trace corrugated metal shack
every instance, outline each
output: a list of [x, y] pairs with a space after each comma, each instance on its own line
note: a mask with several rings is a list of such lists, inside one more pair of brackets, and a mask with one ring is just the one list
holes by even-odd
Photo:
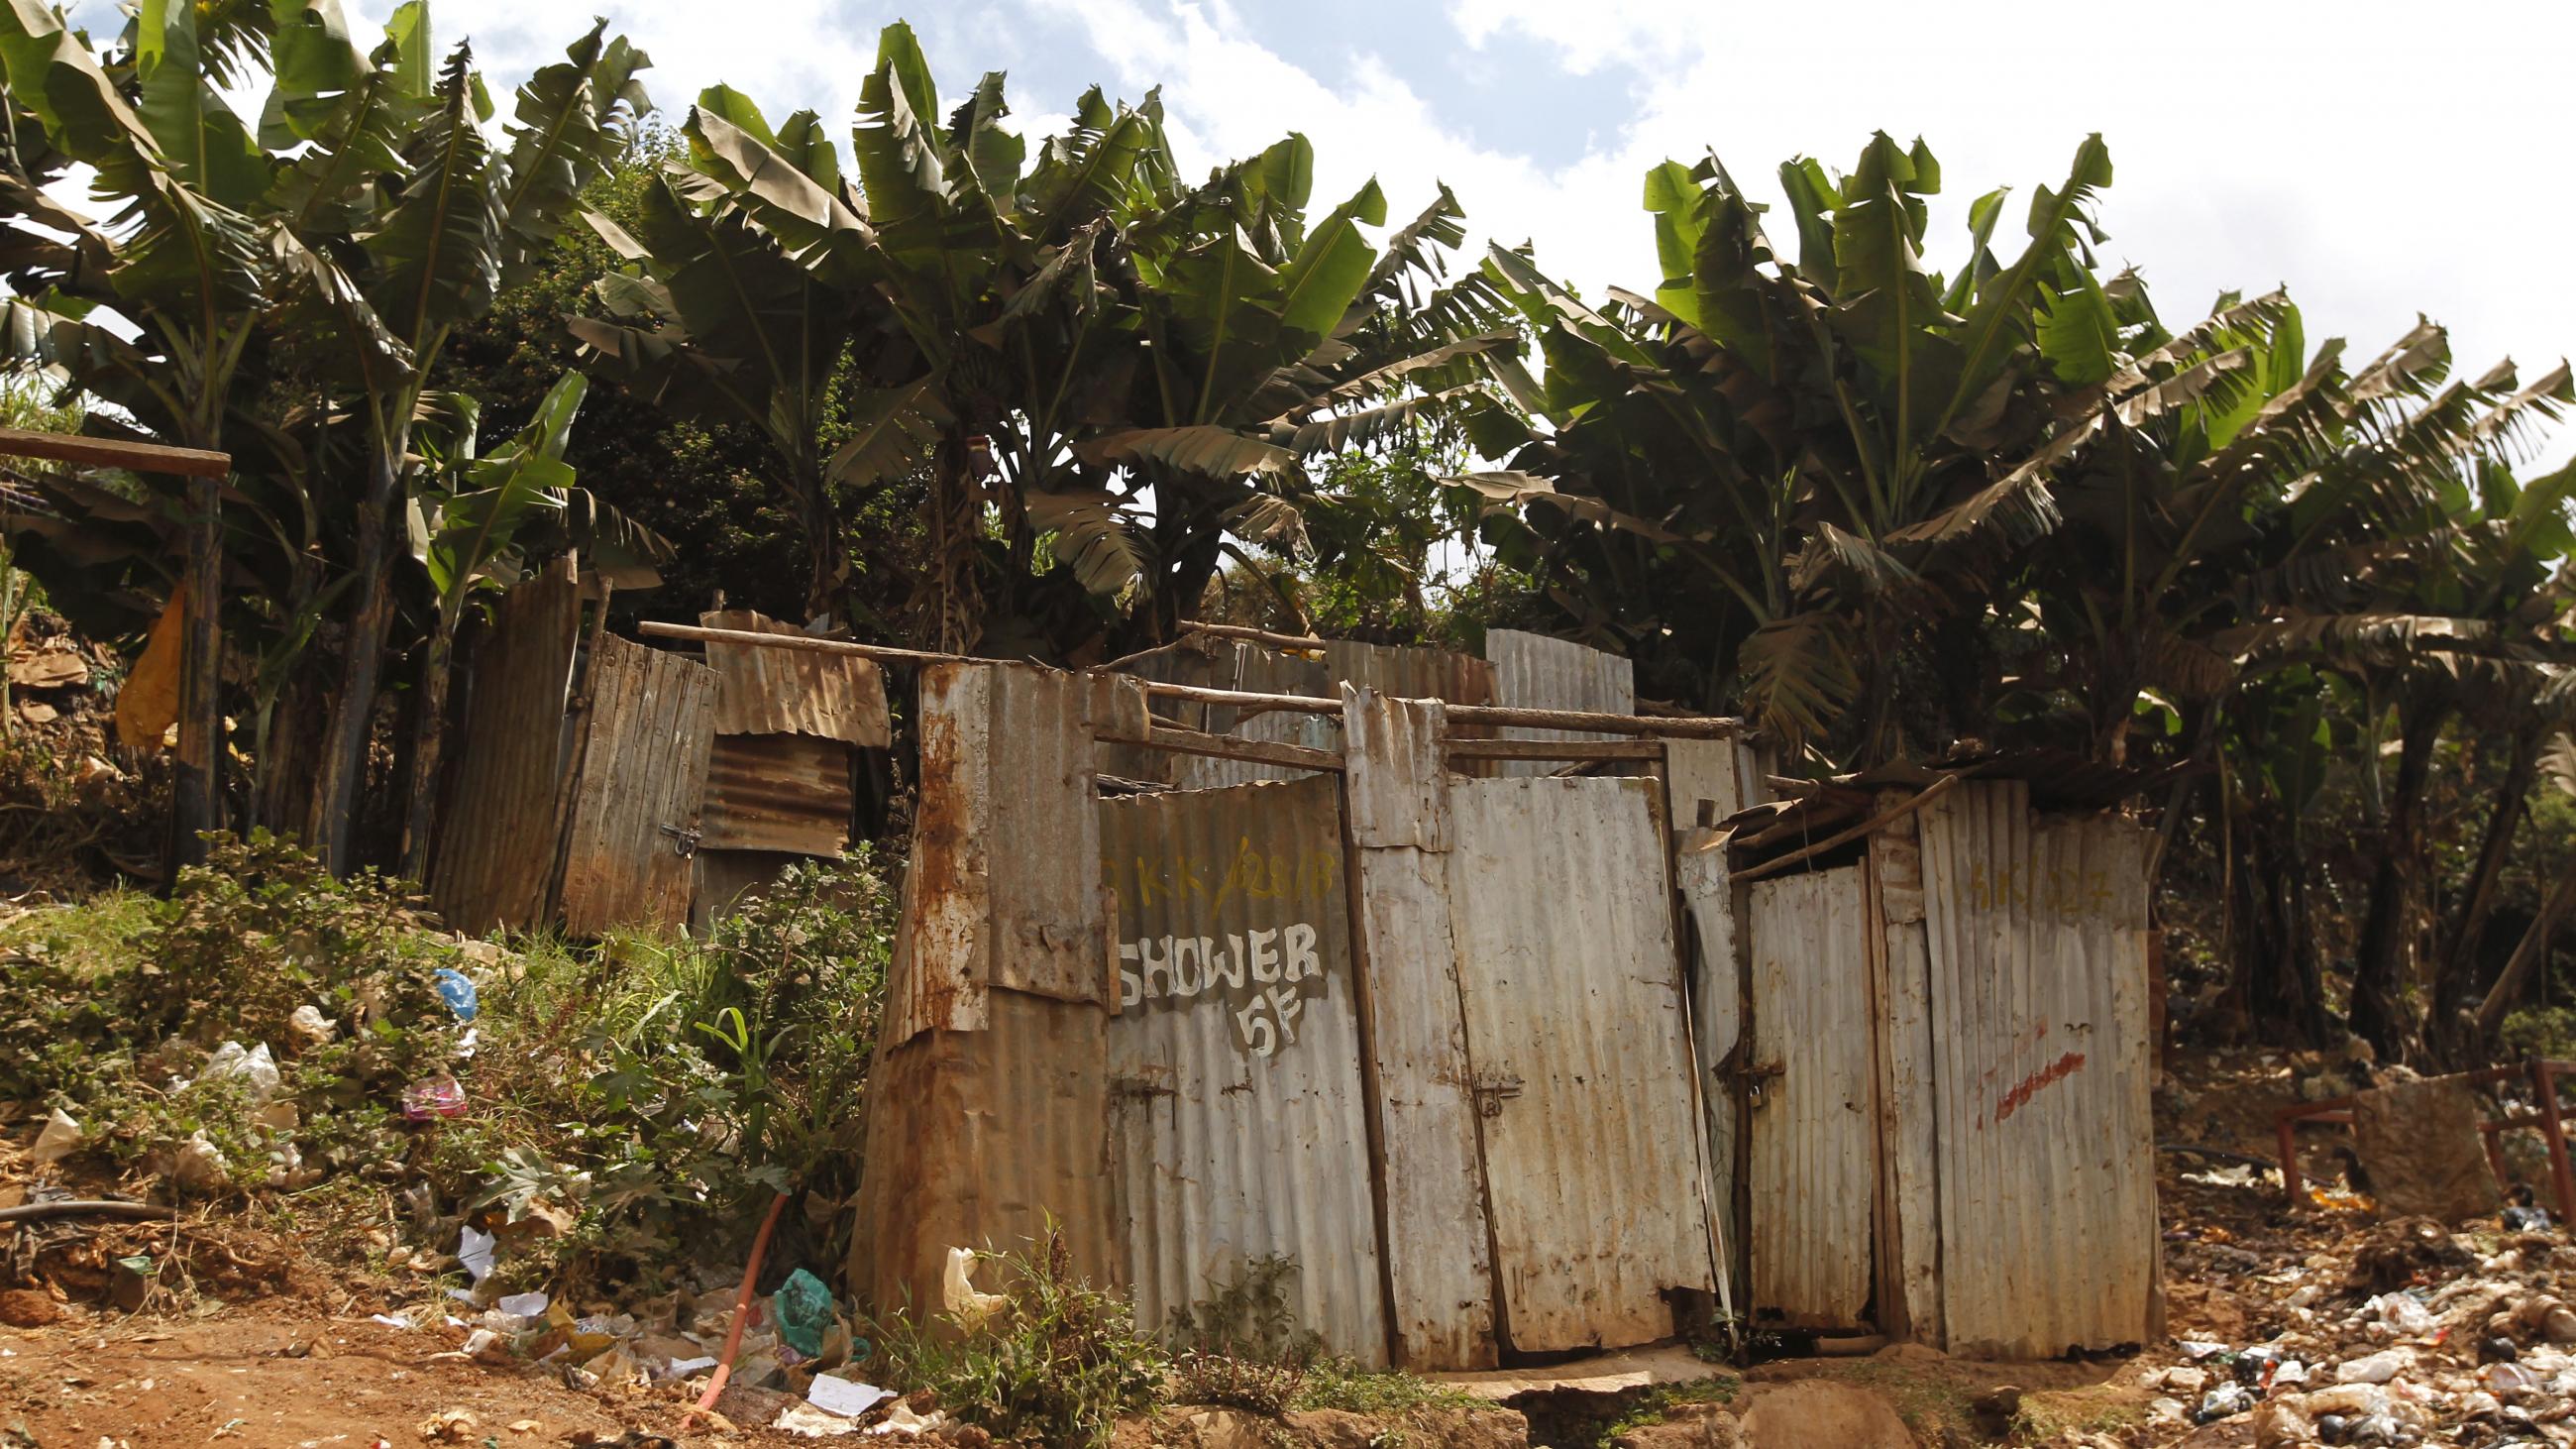
[[853, 1284], [881, 1307], [935, 1311], [948, 1247], [1017, 1249], [1057, 1224], [1082, 1272], [1126, 1290], [1157, 1329], [1264, 1257], [1294, 1260], [1290, 1306], [1332, 1351], [1440, 1370], [1658, 1340], [1714, 1310], [1830, 1334], [1885, 1334], [1973, 1352], [2043, 1355], [2145, 1340], [2157, 1330], [2148, 1093], [2144, 836], [2099, 799], [2060, 799], [1987, 768], [1830, 783], [1780, 803], [1730, 721], [1635, 716], [1625, 668], [1503, 638], [1481, 659], [1212, 636], [1095, 674], [987, 662], [929, 664], [920, 673], [921, 796], [887, 1022], [874, 1078]]

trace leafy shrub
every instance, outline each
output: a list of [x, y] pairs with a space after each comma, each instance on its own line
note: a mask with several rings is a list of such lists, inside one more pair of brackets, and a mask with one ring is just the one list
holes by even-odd
[[1293, 1259], [1276, 1254], [1247, 1259], [1233, 1276], [1212, 1280], [1212, 1294], [1172, 1314], [1171, 1335], [1176, 1352], [1173, 1397], [1178, 1402], [1228, 1406], [1276, 1416], [1297, 1404], [1321, 1351], [1321, 1338], [1298, 1325], [1286, 1291], [1299, 1269]]
[[1051, 1227], [1033, 1252], [1002, 1257], [1002, 1311], [973, 1331], [945, 1315], [927, 1327], [899, 1319], [873, 1328], [894, 1381], [929, 1388], [947, 1413], [1004, 1441], [1062, 1446], [1106, 1444], [1117, 1417], [1149, 1407], [1157, 1394], [1166, 1360], [1161, 1345], [1137, 1329], [1126, 1301], [1075, 1276], [1062, 1233]]

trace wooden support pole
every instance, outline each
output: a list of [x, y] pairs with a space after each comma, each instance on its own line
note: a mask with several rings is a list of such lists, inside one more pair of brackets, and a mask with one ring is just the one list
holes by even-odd
[[105, 467], [219, 481], [229, 476], [232, 464], [228, 453], [87, 436], [0, 427], [0, 454], [39, 458], [96, 467]]
[[1451, 738], [1443, 742], [1450, 759], [1568, 761], [1587, 762], [1621, 760], [1661, 761], [1666, 755], [1666, 746], [1661, 740], [1546, 740]]
[[1173, 753], [1277, 765], [1320, 771], [1339, 772], [1344, 769], [1344, 758], [1336, 752], [1288, 743], [1210, 734], [1168, 726], [1156, 721], [1142, 740], [1106, 734], [1099, 736], [1104, 742], [1140, 745]]
[[1806, 846], [1735, 873], [1731, 879], [1739, 884], [1777, 873], [1789, 866], [1864, 836], [1901, 817], [1933, 802], [1959, 783], [1961, 776], [1951, 775], [1942, 778], [1898, 805], [1871, 818]]
[[1473, 725], [1598, 732], [1634, 737], [1730, 738], [1744, 732], [1743, 720], [1723, 717], [1654, 717], [1583, 711], [1524, 708], [1502, 706], [1451, 704], [1444, 711], [1449, 725]]
[[1183, 621], [1179, 626], [1181, 633], [1250, 641], [1285, 649], [1310, 652], [1324, 650], [1330, 641], [1310, 636], [1291, 635], [1245, 626]]

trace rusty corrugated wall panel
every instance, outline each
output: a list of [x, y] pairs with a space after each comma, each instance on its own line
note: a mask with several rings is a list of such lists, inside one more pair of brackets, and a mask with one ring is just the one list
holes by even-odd
[[[1229, 641], [1232, 645], [1231, 671], [1220, 687], [1248, 692], [1332, 697], [1332, 680], [1324, 663], [1243, 641]], [[1278, 711], [1249, 715], [1229, 706], [1203, 705], [1204, 730], [1251, 740], [1271, 741], [1331, 750], [1339, 749], [1339, 722], [1331, 715]], [[1173, 760], [1173, 783], [1181, 789], [1210, 789], [1265, 780], [1310, 778], [1314, 772], [1258, 762], [1181, 755]], [[1226, 661], [1220, 655], [1219, 669], [1224, 674]]]
[[[987, 1030], [925, 1032], [880, 1051], [868, 1082], [865, 1163], [849, 1265], [853, 1290], [879, 1313], [907, 1310], [917, 1323], [941, 1311], [941, 1275], [949, 1247], [1025, 1253], [1051, 1218], [1064, 1234], [1076, 1273], [1102, 1286], [1118, 1285], [1121, 1261], [1111, 1231], [1112, 1196], [1105, 1110], [1108, 1016], [1102, 1007], [997, 990], [988, 999]], [[1000, 1279], [989, 1269], [978, 1276], [981, 1287], [996, 1288]]]
[[[1870, 836], [1868, 862], [1873, 921], [1881, 936], [1876, 963], [1879, 1032], [1880, 1227], [1877, 1268], [1881, 1328], [1914, 1341], [1936, 1344], [1943, 1340], [1941, 1309], [1935, 1079], [1919, 821], [1904, 813]], [[1877, 804], [1884, 810], [1899, 804], [1910, 792], [1882, 791]]]
[[677, 929], [687, 920], [692, 874], [688, 859], [700, 822], [713, 730], [715, 671], [689, 658], [604, 635], [594, 645], [584, 689], [590, 700], [566, 846], [561, 899], [564, 930], [575, 937], [595, 936], [615, 926], [638, 925]]
[[[1626, 714], [1636, 712], [1632, 662], [1628, 658], [1570, 641], [1517, 630], [1488, 629], [1485, 638], [1485, 656], [1494, 666], [1495, 703], [1506, 706]], [[1499, 731], [1502, 738], [1551, 741], [1608, 739], [1617, 737], [1598, 733], [1509, 727]], [[1492, 772], [1504, 776], [1553, 774], [1563, 762], [1543, 761], [1497, 761]]]
[[452, 758], [456, 762], [439, 818], [438, 845], [429, 883], [431, 896], [447, 925], [477, 934], [499, 926], [528, 930], [543, 924], [560, 835], [555, 805], [562, 771], [563, 719], [577, 643], [580, 609], [578, 586], [568, 567], [551, 569], [512, 589], [499, 601], [470, 666], [465, 714]]
[[846, 846], [854, 802], [848, 745], [838, 740], [797, 734], [718, 735], [713, 742], [700, 843], [702, 849], [780, 851], [819, 856], [838, 856]]
[[1871, 1005], [1864, 874], [1857, 866], [1761, 879], [1745, 888], [1753, 1037], [1746, 1056], [1760, 1096], [1749, 1112], [1748, 1196], [1751, 1310], [1757, 1319], [1811, 1327], [1852, 1327], [1862, 1322], [1870, 1300], [1876, 1159]]
[[1952, 1352], [2030, 1358], [2151, 1338], [2157, 1233], [2152, 1162], [2151, 1064], [2147, 1023], [2147, 831], [2110, 816], [2034, 819], [2020, 782], [1968, 783], [1924, 811], [1920, 822], [1938, 1122], [1944, 1325]]
[[1386, 1338], [1360, 1061], [1358, 1001], [1348, 920], [1338, 781], [1323, 778], [1101, 801], [1102, 882], [1117, 898], [1119, 1009], [1109, 1027], [1113, 1132], [1127, 1276], [1141, 1323], [1153, 1331], [1242, 1276], [1251, 1261], [1277, 1255], [1297, 1265], [1284, 1291], [1298, 1327], [1318, 1334], [1327, 1350], [1376, 1366], [1386, 1361]]
[[[1489, 1368], [1498, 1362], [1493, 1309], [1493, 1271], [1478, 1130], [1449, 901], [1447, 775], [1440, 747], [1442, 707], [1345, 687], [1346, 789], [1354, 812], [1372, 812], [1370, 828], [1353, 823], [1360, 918], [1356, 924], [1382, 1166], [1381, 1189], [1394, 1348], [1401, 1364], [1418, 1371]], [[1419, 819], [1390, 819], [1389, 813], [1419, 808], [1443, 822], [1435, 832], [1424, 832]]]
[[1694, 830], [1680, 835], [1674, 858], [1676, 892], [1689, 942], [1687, 981], [1692, 1020], [1694, 1056], [1709, 1147], [1704, 1162], [1713, 1214], [1724, 1226], [1722, 1272], [1732, 1278], [1739, 1272], [1744, 1239], [1735, 1213], [1741, 1100], [1716, 1073], [1736, 1049], [1742, 1030], [1744, 985], [1735, 918], [1735, 902], [1723, 836]]
[[[891, 740], [883, 672], [873, 661], [855, 656], [709, 642], [705, 647], [707, 661], [720, 675], [716, 711], [716, 732], [725, 735], [804, 734], [865, 747], [886, 748]], [[714, 611], [699, 616], [703, 627], [752, 632], [803, 634], [801, 630], [751, 611]]]
[[1410, 699], [1438, 699], [1451, 704], [1490, 704], [1495, 699], [1495, 670], [1491, 662], [1454, 651], [1420, 647], [1379, 645], [1330, 640], [1324, 656], [1332, 681], [1372, 689], [1392, 697]]
[[1093, 803], [1094, 739], [1091, 712], [1118, 708], [1121, 697], [1096, 678], [1029, 665], [959, 662], [924, 667], [920, 684], [920, 794], [888, 1000], [891, 1046], [925, 1029], [979, 1030], [987, 992], [1002, 987], [1070, 1000], [1103, 1001], [1107, 990], [1105, 919], [1097, 886], [1098, 816]]
[[1702, 1130], [1690, 1091], [1690, 1065], [1656, 782], [1639, 778], [1453, 779], [1449, 885], [1470, 1056], [1486, 1109], [1483, 1141], [1505, 1331], [1511, 1348], [1531, 1352], [1651, 1342], [1674, 1332], [1664, 1288], [1713, 1289], [1700, 1170]]

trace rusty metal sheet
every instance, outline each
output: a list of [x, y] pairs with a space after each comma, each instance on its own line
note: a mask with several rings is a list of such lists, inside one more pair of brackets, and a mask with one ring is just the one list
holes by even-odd
[[1737, 1273], [1743, 1237], [1736, 1213], [1742, 1104], [1737, 1095], [1725, 1089], [1717, 1069], [1731, 1061], [1742, 1034], [1745, 1009], [1742, 963], [1739, 957], [1734, 896], [1722, 834], [1695, 830], [1682, 833], [1674, 855], [1675, 887], [1688, 946], [1686, 986], [1693, 1033], [1692, 1043], [1708, 1145], [1704, 1162], [1711, 1211], [1722, 1246], [1717, 1254], [1720, 1273], [1731, 1280]]
[[1490, 704], [1495, 698], [1495, 668], [1489, 661], [1445, 649], [1329, 641], [1324, 657], [1332, 681], [1368, 688], [1399, 699], [1436, 699], [1453, 704]]
[[1342, 690], [1344, 713], [1343, 732], [1350, 743], [1346, 763], [1354, 844], [1369, 848], [1411, 846], [1434, 851], [1449, 850], [1452, 831], [1442, 742], [1446, 731], [1442, 701], [1406, 700], [1347, 683]]
[[1949, 1349], [1983, 1356], [2036, 1357], [2151, 1338], [2157, 1249], [2147, 1009], [2147, 832], [2131, 821], [2099, 816], [2033, 817], [2022, 782], [1971, 782], [1924, 810], [1920, 823], [1938, 1127], [1942, 1308]]
[[[720, 735], [803, 734], [865, 747], [886, 748], [891, 740], [883, 672], [873, 661], [856, 656], [710, 642], [705, 647], [707, 663], [719, 673], [715, 731]], [[805, 632], [752, 611], [712, 611], [700, 615], [702, 627], [796, 635]]]
[[[1894, 1335], [1932, 1344], [1942, 1342], [1937, 1164], [1938, 1153], [1928, 957], [1918, 819], [1905, 813], [1870, 837], [1868, 860], [1872, 927], [1879, 932], [1874, 1011], [1878, 1022], [1879, 1246], [1876, 1265], [1881, 1328]], [[1882, 791], [1879, 806], [1891, 809], [1911, 792]]]
[[[1617, 714], [1635, 713], [1633, 662], [1625, 657], [1566, 640], [1515, 630], [1494, 628], [1485, 632], [1485, 658], [1494, 666], [1494, 703], [1509, 707], [1558, 709]], [[1501, 738], [1552, 741], [1618, 739], [1602, 733], [1509, 727], [1500, 730]], [[1553, 774], [1562, 766], [1560, 761], [1497, 761], [1492, 772], [1503, 776]], [[1676, 816], [1684, 825], [1690, 817]]]
[[713, 731], [715, 671], [683, 656], [604, 634], [594, 643], [584, 687], [590, 705], [584, 719], [581, 774], [573, 793], [561, 896], [564, 930], [575, 937], [596, 936], [615, 926], [681, 927], [687, 919], [692, 874], [688, 861], [700, 823]]
[[1337, 781], [1321, 778], [1100, 801], [1102, 882], [1117, 898], [1119, 1010], [1109, 1027], [1112, 1119], [1127, 1277], [1142, 1325], [1158, 1331], [1264, 1257], [1286, 1257], [1297, 1267], [1284, 1291], [1297, 1327], [1318, 1334], [1329, 1351], [1381, 1366], [1387, 1355]]
[[1486, 1176], [1507, 1345], [1521, 1353], [1630, 1345], [1670, 1336], [1675, 1326], [1664, 1289], [1713, 1289], [1700, 1161], [1702, 1132], [1690, 1089], [1690, 1063], [1656, 783], [1638, 778], [1453, 779], [1449, 888], [1469, 1049], [1483, 1110]]
[[791, 852], [816, 856], [838, 856], [846, 847], [855, 798], [850, 773], [850, 746], [838, 740], [796, 734], [718, 735], [713, 742], [700, 842], [701, 849]]
[[[1491, 1255], [1480, 1148], [1450, 911], [1447, 853], [1417, 848], [1418, 822], [1395, 820], [1380, 831], [1351, 831], [1356, 844], [1357, 937], [1382, 1157], [1382, 1201], [1393, 1345], [1400, 1363], [1417, 1371], [1481, 1369], [1497, 1364]], [[1413, 807], [1447, 820], [1447, 772], [1439, 750], [1439, 703], [1408, 703], [1345, 687], [1348, 800], [1371, 800], [1379, 813]], [[1379, 848], [1364, 844], [1367, 835], [1408, 842]]]
[[499, 601], [466, 673], [466, 699], [430, 874], [429, 891], [443, 919], [452, 928], [478, 934], [499, 927], [530, 930], [544, 923], [559, 839], [556, 803], [562, 768], [564, 716], [577, 644], [580, 609], [578, 586], [568, 568], [551, 569], [511, 590]]
[[1087, 717], [1096, 703], [1088, 677], [1029, 665], [955, 662], [924, 667], [920, 683], [920, 792], [887, 1008], [893, 1044], [925, 1029], [974, 1030], [983, 1024], [985, 996], [996, 987], [1079, 1001], [1107, 1000], [1105, 919], [1097, 886], [1098, 816], [1093, 804], [1094, 739]]
[[1853, 1327], [1864, 1321], [1871, 1295], [1875, 1168], [1873, 1037], [1863, 873], [1857, 866], [1761, 879], [1747, 887], [1744, 929], [1748, 932], [1752, 1041], [1743, 1054], [1750, 1078], [1748, 1181], [1751, 1309], [1755, 1318], [1809, 1327]]
[[[1119, 1284], [1122, 1259], [1114, 1244], [1105, 1101], [1108, 1015], [1097, 1004], [1062, 1002], [1000, 989], [989, 996], [988, 1030], [923, 1032], [898, 1045], [885, 1042], [872, 1069], [867, 1096], [866, 1160], [849, 1265], [853, 1290], [879, 1313], [906, 1310], [917, 1324], [941, 1311], [941, 1275], [949, 1247], [1026, 1253], [1052, 1220], [1063, 1234], [1075, 1273], [1103, 1286]], [[989, 1269], [977, 1281], [989, 1290], [999, 1281]]]

